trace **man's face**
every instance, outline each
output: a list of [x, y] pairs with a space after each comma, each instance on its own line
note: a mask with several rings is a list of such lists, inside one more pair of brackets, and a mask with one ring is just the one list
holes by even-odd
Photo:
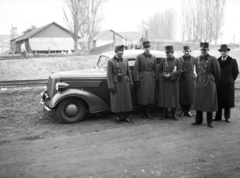
[[183, 51], [185, 56], [189, 56], [191, 51], [189, 50], [185, 50]]
[[150, 52], [150, 47], [146, 47], [145, 49], [144, 47], [144, 52], [145, 54], [149, 54]]
[[201, 49], [201, 55], [203, 56], [207, 55], [209, 50], [207, 49]]
[[119, 50], [121, 51], [117, 51], [116, 54], [116, 55], [118, 58], [122, 58], [123, 54], [123, 51]]
[[169, 51], [166, 51], [166, 54], [167, 58], [172, 58], [173, 56], [173, 52]]
[[229, 51], [227, 50], [221, 50], [220, 52], [222, 57], [224, 57], [228, 56]]

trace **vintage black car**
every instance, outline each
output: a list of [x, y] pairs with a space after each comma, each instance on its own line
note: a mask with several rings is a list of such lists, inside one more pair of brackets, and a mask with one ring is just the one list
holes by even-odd
[[[80, 70], [76, 71], [58, 72], [50, 75], [48, 81], [47, 89], [41, 95], [41, 104], [43, 105], [44, 111], [50, 111], [55, 110], [58, 120], [65, 123], [74, 123], [79, 121], [83, 119], [85, 115], [86, 111], [92, 113], [96, 113], [108, 110], [110, 109], [110, 93], [108, 89], [107, 83], [106, 74], [107, 61], [113, 57], [115, 53], [112, 51], [101, 54], [98, 59], [97, 64], [94, 69]], [[125, 50], [123, 57], [128, 59], [131, 71], [133, 69], [135, 59], [138, 54], [143, 53], [143, 50]], [[151, 50], [151, 54], [155, 56], [159, 65], [161, 59], [165, 56], [165, 52], [159, 51]], [[136, 95], [136, 89], [134, 86], [132, 89], [132, 96], [133, 106], [137, 106]]]

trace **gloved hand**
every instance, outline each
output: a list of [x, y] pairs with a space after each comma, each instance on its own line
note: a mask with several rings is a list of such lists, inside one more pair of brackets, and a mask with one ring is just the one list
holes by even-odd
[[136, 81], [135, 84], [138, 89], [140, 86], [140, 82], [138, 81]]
[[114, 94], [115, 92], [116, 94], [116, 91], [115, 86], [114, 88], [110, 88], [110, 92]]

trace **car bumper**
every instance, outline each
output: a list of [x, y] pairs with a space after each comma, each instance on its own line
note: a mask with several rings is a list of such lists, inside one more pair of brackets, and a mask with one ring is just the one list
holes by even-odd
[[42, 105], [44, 113], [45, 112], [50, 112], [53, 110], [46, 105], [46, 99], [47, 101], [45, 94], [45, 92], [43, 92], [42, 94], [41, 92], [41, 97], [40, 104]]

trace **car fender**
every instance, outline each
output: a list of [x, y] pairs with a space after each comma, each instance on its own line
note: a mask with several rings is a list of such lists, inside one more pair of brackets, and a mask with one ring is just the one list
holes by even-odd
[[100, 98], [94, 94], [83, 90], [73, 89], [67, 89], [61, 92], [56, 93], [52, 98], [49, 104], [49, 107], [52, 108], [56, 107], [58, 103], [62, 101], [63, 99], [71, 97], [78, 97], [82, 99], [88, 104], [90, 113], [95, 113], [108, 110], [111, 108], [106, 104], [107, 103]]

